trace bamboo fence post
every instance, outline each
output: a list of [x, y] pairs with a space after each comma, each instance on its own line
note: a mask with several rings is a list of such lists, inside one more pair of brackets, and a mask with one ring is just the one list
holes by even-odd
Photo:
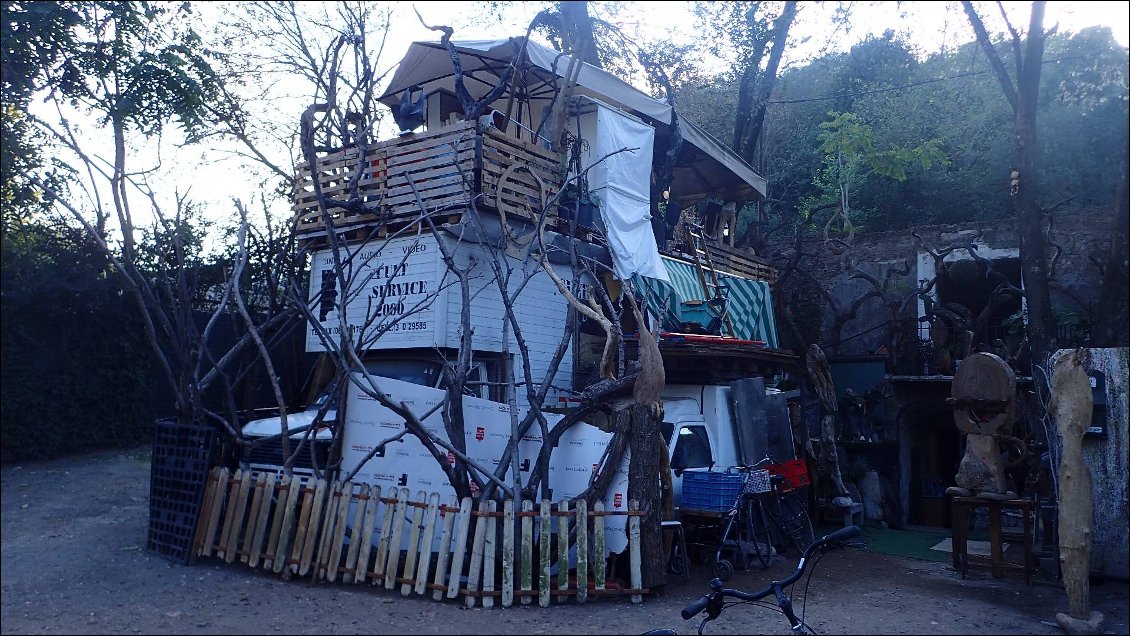
[[[631, 513], [628, 520], [629, 524], [629, 556], [632, 588], [637, 590], [642, 588], [641, 560], [640, 549], [640, 516]], [[629, 512], [634, 513], [639, 510], [638, 500], [629, 500]], [[632, 602], [637, 604], [642, 602], [642, 595], [636, 593], [631, 596]]]
[[391, 537], [389, 541], [388, 561], [385, 571], [384, 586], [387, 591], [393, 589], [399, 565], [402, 537], [407, 510], [408, 488], [401, 488], [398, 493]]
[[522, 554], [521, 571], [521, 589], [523, 593], [520, 597], [521, 605], [527, 605], [533, 603], [530, 593], [532, 589], [532, 571], [533, 567], [532, 560], [532, 519], [531, 515], [533, 507], [530, 500], [521, 500], [521, 526], [522, 530], [521, 547]]
[[495, 576], [496, 526], [495, 513], [498, 504], [494, 499], [487, 501], [486, 534], [483, 562], [483, 582], [482, 589], [484, 593], [482, 600], [483, 607], [489, 608], [494, 606]]
[[372, 537], [376, 524], [376, 520], [380, 504], [381, 486], [373, 485], [365, 490], [367, 498], [363, 526], [361, 532], [356, 567], [353, 580], [354, 584], [363, 582], [368, 575], [368, 570], [372, 545]]
[[552, 532], [552, 521], [550, 501], [542, 498], [540, 506], [539, 569], [539, 606], [548, 607], [550, 600], [550, 563]]
[[419, 543], [425, 511], [425, 505], [428, 494], [421, 490], [417, 494], [418, 506], [415, 507], [412, 527], [407, 548], [404, 569], [404, 582], [401, 587], [402, 596], [408, 596], [411, 592], [415, 582], [414, 577], [419, 549]]
[[594, 546], [592, 565], [596, 591], [604, 591], [606, 580], [605, 553], [606, 548], [605, 537], [605, 527], [604, 506], [603, 502], [598, 500], [594, 504], [593, 508]]
[[443, 599], [445, 592], [444, 588], [448, 562], [451, 552], [451, 544], [454, 525], [456, 518], [458, 500], [453, 494], [443, 510], [443, 529], [441, 533], [440, 546], [434, 578], [433, 600], [439, 601]]
[[487, 514], [487, 501], [480, 501], [478, 505], [479, 516], [475, 518], [475, 529], [471, 551], [471, 560], [469, 565], [467, 589], [465, 603], [468, 608], [473, 608], [476, 602], [476, 593], [480, 590], [479, 581], [482, 569], [484, 546], [486, 536]]
[[461, 589], [459, 585], [462, 574], [463, 563], [465, 559], [467, 546], [467, 537], [471, 520], [471, 513], [472, 501], [470, 497], [464, 497], [461, 502], [455, 537], [455, 545], [448, 579], [447, 598], [455, 598]]
[[514, 569], [515, 561], [514, 557], [515, 519], [514, 500], [508, 499], [503, 502], [503, 535], [502, 558], [502, 607], [511, 607], [513, 603], [514, 589]]
[[381, 500], [385, 505], [379, 544], [377, 549], [372, 576], [371, 585], [377, 585], [383, 582], [389, 555], [390, 536], [392, 532], [396, 506], [394, 502], [398, 499], [399, 489], [393, 488], [389, 493], [389, 501]]
[[589, 561], [588, 544], [588, 524], [587, 501], [579, 498], [576, 505], [577, 553], [577, 601], [584, 604], [587, 600], [588, 586], [588, 565]]
[[438, 521], [439, 493], [430, 493], [424, 520], [424, 535], [420, 542], [418, 571], [415, 578], [415, 592], [421, 595], [425, 592], [432, 554], [432, 549], [435, 527]]

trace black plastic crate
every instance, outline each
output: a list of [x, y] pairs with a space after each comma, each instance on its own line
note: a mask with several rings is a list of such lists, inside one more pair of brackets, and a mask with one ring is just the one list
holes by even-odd
[[161, 420], [156, 422], [151, 464], [149, 527], [147, 549], [184, 565], [190, 563], [192, 544], [208, 473], [213, 464], [214, 454], [214, 431], [211, 427], [181, 424], [173, 420]]

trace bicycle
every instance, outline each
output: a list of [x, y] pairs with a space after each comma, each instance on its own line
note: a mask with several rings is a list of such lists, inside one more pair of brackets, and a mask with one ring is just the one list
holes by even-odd
[[[758, 467], [766, 464], [776, 467], [769, 456], [751, 466], [740, 466], [736, 469], [744, 474], [742, 490], [729, 511], [715, 557], [712, 574], [724, 582], [733, 575], [734, 565], [723, 557], [723, 551], [732, 543], [736, 543], [748, 569], [753, 556], [765, 567], [769, 566], [776, 546], [801, 555], [815, 538], [805, 504], [795, 489], [788, 490], [785, 478], [779, 474], [770, 474], [770, 469]], [[730, 539], [735, 530], [739, 533], [737, 539]]]
[[[697, 599], [682, 610], [681, 615], [684, 620], [691, 620], [705, 611], [706, 617], [699, 623], [697, 633], [701, 635], [707, 623], [717, 618], [726, 607], [746, 603], [775, 608], [785, 616], [794, 634], [814, 634], [811, 628], [804, 620], [806, 606], [802, 605], [800, 618], [795, 614], [791, 596], [785, 590], [803, 576], [814, 554], [820, 552], [817, 562], [829, 548], [842, 546], [847, 540], [861, 535], [860, 526], [852, 525], [829, 534], [810, 544], [803, 553], [795, 570], [783, 579], [773, 581], [757, 592], [747, 592], [736, 589], [723, 587], [723, 581], [716, 577], [710, 581], [711, 592]], [[644, 632], [644, 636], [674, 636], [678, 633], [668, 627]], [[775, 596], [775, 605], [760, 601], [771, 595]], [[739, 599], [735, 602], [726, 602], [727, 598]], [[812, 571], [808, 571], [810, 583]]]

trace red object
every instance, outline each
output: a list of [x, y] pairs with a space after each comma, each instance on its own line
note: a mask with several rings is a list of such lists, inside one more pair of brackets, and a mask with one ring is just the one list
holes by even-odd
[[805, 461], [800, 459], [785, 462], [781, 464], [767, 466], [770, 475], [779, 475], [784, 478], [779, 487], [780, 492], [789, 492], [809, 486], [811, 483], [808, 473]]
[[622, 507], [623, 503], [623, 497], [622, 493], [616, 493], [614, 497], [614, 508], [618, 509]]
[[480, 426], [476, 428], [475, 440], [479, 441], [483, 441], [485, 437], [485, 428]]
[[757, 340], [746, 340], [728, 336], [671, 332], [661, 332], [660, 335], [661, 340], [673, 341], [718, 343], [762, 346], [767, 345], [767, 341]]

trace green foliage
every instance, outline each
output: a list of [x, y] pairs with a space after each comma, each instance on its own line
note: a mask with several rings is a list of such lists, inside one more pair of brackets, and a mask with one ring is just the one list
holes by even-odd
[[[1013, 212], [1007, 182], [1014, 163], [1011, 110], [982, 52], [974, 42], [930, 57], [918, 54], [910, 43], [887, 34], [863, 41], [847, 53], [828, 55], [782, 72], [770, 101], [765, 133], [763, 163], [756, 166], [768, 180], [774, 214], [784, 218], [803, 216], [803, 212], [836, 201], [839, 180], [829, 166], [829, 150], [843, 150], [858, 163], [846, 166], [853, 222], [875, 232], [918, 225], [1000, 219]], [[1041, 171], [1039, 199], [1046, 208], [1058, 203], [1060, 212], [1110, 205], [1117, 188], [1118, 161], [1127, 142], [1127, 95], [1128, 51], [1114, 40], [1109, 29], [1096, 27], [1049, 37], [1042, 76], [1040, 110], [1037, 118]], [[680, 105], [689, 118], [703, 124], [721, 139], [728, 139], [727, 122], [732, 126], [737, 83], [729, 71], [680, 94]], [[1013, 67], [1010, 47], [1000, 48], [1006, 66]], [[850, 112], [851, 119], [836, 119]], [[939, 161], [943, 150], [948, 162]]]
[[151, 424], [157, 411], [150, 381], [153, 359], [134, 304], [123, 297], [119, 279], [111, 274], [105, 257], [80, 233], [61, 225], [37, 224], [24, 229], [20, 241], [4, 240], [2, 271], [4, 298], [0, 326], [3, 392], [0, 396], [0, 445], [3, 461], [46, 458], [99, 448], [132, 446], [150, 439]]

